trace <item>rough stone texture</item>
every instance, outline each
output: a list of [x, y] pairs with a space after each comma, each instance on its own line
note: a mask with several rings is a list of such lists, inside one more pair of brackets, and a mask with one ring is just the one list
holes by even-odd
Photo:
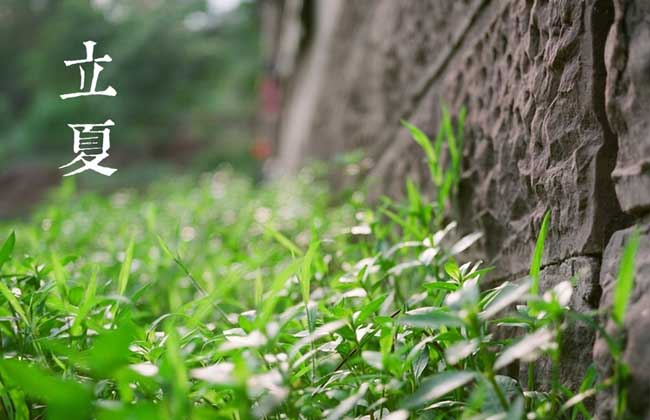
[[329, 159], [342, 151], [363, 148], [377, 163], [371, 173], [382, 193], [400, 194], [406, 176], [425, 179], [421, 153], [399, 124], [400, 117], [411, 121], [433, 135], [438, 122], [439, 102], [446, 102], [454, 111], [464, 104], [470, 109], [466, 130], [466, 166], [462, 190], [462, 226], [486, 232], [482, 254], [499, 262], [497, 276], [511, 276], [525, 271], [544, 211], [550, 207], [554, 221], [550, 234], [551, 247], [544, 264], [559, 262], [573, 255], [593, 255], [603, 251], [612, 223], [619, 213], [610, 174], [615, 162], [616, 143], [605, 117], [604, 98], [605, 70], [602, 55], [609, 22], [613, 21], [613, 8], [604, 1], [470, 1], [399, 1], [345, 2], [329, 53], [324, 89], [319, 94], [318, 110], [310, 134], [306, 155]]
[[607, 41], [606, 61], [607, 65], [607, 113], [612, 126], [618, 137], [619, 148], [616, 167], [612, 175], [616, 183], [616, 193], [623, 209], [629, 212], [640, 213], [650, 208], [650, 30], [650, 3], [646, 0], [615, 0], [616, 18]]
[[[625, 344], [624, 359], [631, 368], [632, 384], [630, 388], [629, 403], [632, 412], [642, 418], [650, 418], [650, 401], [648, 397], [650, 393], [650, 223], [646, 223], [639, 226], [641, 237], [639, 248], [637, 252], [635, 286], [625, 320], [625, 329], [623, 333]], [[600, 284], [602, 288], [602, 295], [600, 306], [603, 311], [607, 311], [611, 306], [615, 282], [622, 252], [634, 228], [629, 228], [617, 232], [613, 235], [604, 254], [600, 277]], [[604, 376], [611, 374], [611, 362], [606, 342], [601, 336], [594, 347], [594, 356]], [[601, 412], [599, 417], [606, 418], [613, 402], [610, 391], [600, 395], [599, 399]], [[606, 329], [610, 334], [617, 335], [613, 321], [607, 320]]]
[[440, 93], [425, 96], [410, 119], [422, 125], [421, 109], [427, 110], [426, 102], [437, 103], [441, 98], [455, 109], [465, 104], [469, 109], [465, 152], [466, 172], [461, 188], [462, 225], [481, 229], [486, 233], [485, 254], [499, 261], [500, 276], [526, 271], [543, 212], [550, 207], [553, 220], [549, 241], [554, 244], [546, 256], [545, 264], [558, 262], [572, 255], [597, 254], [604, 248], [609, 222], [618, 214], [608, 203], [615, 203], [611, 186], [607, 179], [613, 165], [611, 150], [614, 145], [604, 118], [602, 98], [598, 98], [598, 84], [604, 83], [604, 74], [594, 58], [592, 46], [591, 21], [596, 13], [594, 2], [540, 2], [515, 1], [490, 3], [468, 33], [462, 49], [456, 52], [447, 69], [432, 85], [439, 86]]
[[389, 0], [358, 0], [346, 2], [340, 16], [338, 29], [335, 34], [325, 77], [327, 89], [320, 94], [320, 108], [312, 129], [310, 141], [312, 146], [309, 152], [322, 157], [330, 157], [343, 150], [350, 150], [361, 147], [383, 149], [387, 143], [392, 142], [401, 117], [407, 109], [413, 108], [418, 80], [431, 66], [439, 66], [440, 57], [448, 56], [455, 39], [467, 24], [468, 15], [478, 8], [482, 2], [478, 0], [450, 0], [397, 2]]
[[[605, 293], [600, 308], [608, 307], [622, 241], [630, 231], [622, 229], [650, 214], [650, 0], [344, 0], [322, 64], [320, 89], [307, 89], [315, 108], [300, 154], [292, 154], [293, 162], [279, 162], [293, 167], [310, 158], [331, 159], [342, 152], [362, 148], [374, 163], [366, 175], [373, 180], [374, 193], [401, 195], [408, 176], [432, 193], [421, 151], [398, 122], [404, 118], [434, 136], [440, 120], [440, 102], [446, 103], [454, 114], [464, 105], [469, 110], [465, 131], [463, 178], [460, 187], [460, 227], [486, 233], [475, 256], [495, 262], [494, 281], [518, 278], [526, 273], [544, 211], [551, 209], [552, 219], [543, 266], [542, 281], [547, 287], [582, 272], [572, 304], [580, 311], [597, 308], [601, 285]], [[625, 357], [636, 366], [631, 396], [633, 412], [650, 418], [647, 396], [650, 390], [650, 337], [646, 308], [650, 305], [649, 272], [641, 262], [634, 304], [630, 307]], [[589, 360], [593, 335], [581, 327], [567, 332], [563, 379], [574, 386]], [[611, 395], [601, 394], [597, 405], [601, 418], [606, 418], [612, 403]], [[594, 354], [602, 372], [608, 369], [601, 342], [597, 342]], [[299, 74], [285, 81], [291, 97], [302, 94], [293, 81], [303, 80]], [[650, 248], [640, 253], [641, 261], [650, 261]], [[644, 227], [644, 242], [650, 229]], [[541, 362], [540, 373], [548, 370]]]

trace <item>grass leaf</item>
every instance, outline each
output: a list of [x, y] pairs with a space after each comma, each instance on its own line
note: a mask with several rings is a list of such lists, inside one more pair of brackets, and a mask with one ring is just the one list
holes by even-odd
[[326, 420], [338, 420], [342, 418], [348, 412], [354, 408], [357, 404], [364, 396], [369, 388], [368, 384], [364, 382], [359, 388], [359, 391], [351, 396], [345, 399], [336, 407], [330, 412], [326, 418]]
[[12, 232], [6, 240], [0, 250], [0, 270], [4, 264], [9, 258], [14, 248], [16, 239], [15, 238], [15, 232]]
[[408, 129], [414, 141], [422, 148], [425, 153], [432, 178], [436, 178], [438, 163], [438, 156], [436, 153], [428, 136], [418, 128], [414, 125], [406, 121], [402, 120], [402, 125]]
[[483, 311], [479, 315], [482, 320], [488, 320], [519, 300], [529, 291], [531, 285], [531, 281], [529, 278], [519, 284], [511, 283], [507, 282], [498, 287], [498, 291], [494, 298], [488, 302]]
[[131, 238], [128, 245], [126, 250], [124, 260], [121, 266], [118, 278], [118, 294], [123, 295], [126, 290], [128, 283], [132, 263], [134, 247], [134, 237]]
[[29, 321], [25, 311], [20, 303], [16, 297], [8, 287], [0, 279], [0, 292], [5, 298], [9, 303], [14, 312], [20, 316], [25, 323], [29, 325]]
[[518, 359], [523, 359], [526, 361], [533, 361], [538, 357], [543, 347], [550, 343], [554, 337], [552, 332], [545, 328], [543, 328], [531, 334], [526, 336], [506, 349], [496, 360], [494, 364], [494, 370], [498, 370], [503, 368]]
[[476, 378], [476, 373], [467, 371], [447, 371], [435, 375], [424, 380], [416, 391], [402, 402], [403, 408], [415, 408], [420, 407], [435, 400], [456, 389], [467, 384]]
[[421, 328], [438, 329], [442, 327], [462, 327], [464, 324], [461, 318], [451, 313], [438, 310], [435, 310], [430, 312], [405, 315], [399, 318], [397, 322], [400, 325], [416, 328]]
[[79, 309], [71, 327], [71, 331], [72, 335], [80, 335], [82, 331], [81, 324], [87, 317], [95, 302], [96, 289], [97, 285], [97, 268], [95, 267], [92, 272], [90, 279], [86, 287], [83, 299], [79, 307]]
[[18, 360], [11, 359], [0, 361], [0, 367], [5, 377], [10, 378], [10, 382], [18, 386], [31, 397], [48, 405], [48, 418], [63, 418], [73, 420], [77, 419], [81, 420], [90, 418], [92, 392], [88, 387], [78, 383], [60, 378], [43, 369]]
[[318, 250], [318, 243], [315, 239], [310, 245], [307, 252], [304, 257], [302, 263], [300, 273], [301, 295], [302, 293], [303, 303], [308, 304], [310, 293], [310, 283], [312, 275], [312, 265], [315, 257]]
[[635, 259], [640, 240], [639, 229], [635, 229], [631, 235], [625, 248], [621, 259], [613, 297], [612, 316], [615, 322], [620, 326], [624, 324], [625, 315], [629, 302], [630, 297], [634, 288], [635, 264]]
[[280, 232], [273, 227], [269, 225], [265, 225], [264, 228], [265, 232], [273, 238], [280, 244], [284, 247], [291, 252], [292, 256], [299, 256], [304, 254], [297, 245], [292, 241]]
[[531, 291], [531, 295], [539, 295], [539, 275], [542, 263], [545, 241], [547, 236], [550, 218], [550, 211], [547, 211], [544, 216], [531, 262], [529, 274], [532, 280]]

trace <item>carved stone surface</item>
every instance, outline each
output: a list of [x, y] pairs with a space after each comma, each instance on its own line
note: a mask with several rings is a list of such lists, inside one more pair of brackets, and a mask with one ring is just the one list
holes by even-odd
[[340, 16], [339, 28], [333, 40], [324, 85], [328, 87], [320, 94], [320, 104], [311, 134], [309, 154], [328, 158], [342, 151], [360, 148], [373, 148], [391, 141], [399, 126], [399, 121], [405, 110], [412, 108], [415, 97], [414, 91], [421, 75], [439, 60], [442, 55], [448, 56], [455, 38], [467, 24], [468, 14], [479, 7], [481, 0], [416, 0], [405, 2], [398, 2], [392, 0], [346, 1]]
[[[485, 255], [498, 260], [501, 277], [525, 271], [542, 215], [546, 208], [552, 208], [554, 221], [549, 240], [554, 244], [544, 263], [557, 262], [571, 255], [600, 253], [603, 248], [612, 223], [620, 216], [609, 175], [614, 165], [616, 141], [608, 127], [604, 112], [604, 68], [601, 61], [607, 24], [613, 17], [613, 10], [600, 2], [541, 2], [514, 1], [491, 3], [483, 9], [444, 71], [424, 75], [433, 75], [428, 90], [406, 118], [427, 129], [437, 123], [435, 108], [441, 99], [456, 109], [465, 104], [470, 108], [467, 130], [465, 179], [461, 187], [464, 226], [476, 226], [486, 232]], [[402, 178], [390, 162], [417, 161], [419, 152], [403, 135], [397, 134], [386, 144], [377, 148], [380, 163], [372, 175], [390, 182]]]
[[606, 54], [607, 72], [607, 113], [612, 126], [618, 137], [618, 153], [616, 167], [612, 175], [616, 183], [616, 191], [622, 207], [627, 212], [639, 213], [650, 209], [650, 18], [650, 3], [646, 0], [615, 0], [616, 19], [608, 37]]
[[597, 7], [594, 1], [555, 1], [543, 2], [514, 1], [492, 3], [488, 11], [491, 17], [467, 37], [473, 41], [451, 66], [443, 81], [443, 97], [456, 108], [464, 104], [470, 109], [467, 127], [466, 156], [467, 168], [460, 201], [467, 203], [462, 220], [475, 222], [486, 234], [486, 254], [497, 259], [505, 275], [526, 270], [544, 210], [551, 209], [552, 221], [549, 237], [550, 246], [544, 263], [559, 262], [570, 256], [600, 253], [604, 247], [610, 222], [618, 213], [609, 175], [613, 166], [615, 141], [605, 119], [603, 94], [605, 77], [601, 54], [605, 37], [591, 32], [612, 17], [602, 3]]

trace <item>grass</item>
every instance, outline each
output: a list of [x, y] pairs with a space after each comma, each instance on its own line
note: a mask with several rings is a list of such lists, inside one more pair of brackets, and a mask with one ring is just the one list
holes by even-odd
[[[613, 378], [598, 378], [590, 368], [580, 389], [571, 391], [557, 380], [561, 334], [569, 322], [595, 320], [597, 314], [576, 314], [567, 307], [573, 288], [569, 279], [550, 290], [539, 291], [539, 274], [549, 216], [545, 216], [531, 265], [531, 277], [486, 289], [481, 283], [491, 268], [463, 259], [463, 252], [481, 239], [480, 233], [461, 236], [443, 214], [460, 176], [457, 150], [449, 150], [450, 123], [446, 123], [435, 146], [415, 127], [407, 126], [427, 152], [432, 175], [440, 180], [446, 198], [428, 198], [409, 180], [405, 201], [385, 199], [377, 206], [366, 206], [362, 192], [352, 192], [342, 204], [332, 205], [329, 192], [308, 169], [295, 179], [256, 187], [226, 168], [197, 179], [183, 178], [159, 183], [143, 196], [124, 191], [107, 197], [76, 193], [73, 183], [67, 183], [26, 222], [1, 226], [7, 239], [0, 251], [0, 413], [3, 418], [100, 419], [252, 419], [452, 419], [590, 418], [588, 398], [608, 385], [619, 388], [620, 410], [625, 410], [625, 366], [620, 360], [620, 341], [607, 335], [617, 362]], [[538, 390], [532, 373], [525, 386], [505, 372], [514, 363], [531, 363], [539, 357], [549, 357], [555, 367], [551, 388]], [[632, 289], [635, 241], [631, 241], [622, 265], [614, 312], [620, 324]], [[521, 331], [516, 337], [504, 338], [497, 330], [507, 327]], [[454, 154], [451, 165], [444, 165], [443, 151]]]

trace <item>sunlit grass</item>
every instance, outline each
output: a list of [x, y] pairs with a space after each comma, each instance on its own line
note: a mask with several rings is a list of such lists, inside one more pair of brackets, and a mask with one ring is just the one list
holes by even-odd
[[[107, 197], [77, 193], [73, 184], [65, 184], [28, 222], [2, 225], [7, 240], [0, 250], [0, 330], [2, 354], [0, 365], [0, 413], [9, 419], [40, 418], [246, 419], [251, 418], [326, 419], [568, 418], [589, 417], [589, 398], [604, 386], [617, 385], [623, 411], [625, 367], [619, 359], [617, 340], [607, 336], [618, 364], [614, 378], [598, 378], [591, 368], [576, 395], [553, 377], [550, 389], [537, 389], [535, 376], [529, 375], [525, 384], [505, 373], [509, 365], [548, 357], [556, 368], [561, 358], [558, 342], [568, 323], [595, 319], [595, 314], [576, 314], [567, 307], [574, 287], [568, 279], [549, 290], [539, 291], [539, 275], [549, 217], [545, 217], [532, 261], [530, 278], [488, 289], [481, 282], [491, 270], [480, 262], [464, 261], [463, 252], [481, 240], [482, 234], [459, 235], [444, 214], [447, 200], [431, 200], [409, 181], [407, 200], [366, 206], [361, 192], [335, 206], [327, 189], [309, 169], [294, 179], [256, 186], [225, 168], [196, 180], [188, 177], [158, 183], [142, 196], [126, 190]], [[631, 288], [635, 241], [631, 242], [622, 265], [615, 312], [621, 323]], [[454, 164], [447, 168], [430, 165], [450, 195], [459, 179], [459, 168]], [[508, 339], [495, 333], [504, 326], [521, 332]], [[426, 135], [409, 126], [421, 145], [431, 144]], [[442, 154], [442, 145], [429, 151]]]

